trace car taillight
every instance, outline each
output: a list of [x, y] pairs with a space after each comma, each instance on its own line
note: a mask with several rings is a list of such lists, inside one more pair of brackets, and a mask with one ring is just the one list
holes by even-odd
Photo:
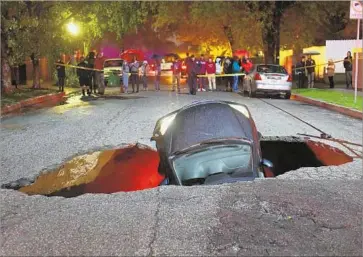
[[259, 73], [256, 73], [254, 77], [254, 80], [262, 80], [262, 79]]
[[183, 64], [182, 69], [186, 69], [186, 66], [184, 65]]
[[289, 82], [292, 82], [292, 76], [290, 74], [287, 81]]

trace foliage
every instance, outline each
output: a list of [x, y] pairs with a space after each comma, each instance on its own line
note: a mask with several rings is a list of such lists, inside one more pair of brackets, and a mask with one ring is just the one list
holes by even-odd
[[[343, 2], [255, 1], [244, 2], [232, 1], [186, 1], [182, 2], [132, 1], [111, 2], [97, 1], [82, 2], [72, 1], [17, 1], [9, 2], [3, 1], [1, 5], [1, 27], [2, 59], [13, 65], [20, 64], [34, 52], [35, 57], [46, 56], [52, 65], [61, 53], [72, 54], [74, 49], [83, 49], [84, 43], [87, 49], [96, 40], [102, 38], [105, 32], [114, 33], [122, 40], [126, 33], [139, 32], [140, 24], [145, 24], [152, 20], [152, 28], [162, 41], [174, 34], [181, 41], [199, 45], [204, 52], [216, 55], [224, 53], [230, 54], [233, 49], [246, 49], [253, 53], [263, 48], [269, 58], [276, 58], [280, 44], [287, 48], [299, 49], [315, 43], [320, 43], [327, 39], [340, 39], [349, 34], [351, 38], [355, 36], [355, 22], [349, 20], [349, 2]], [[80, 33], [72, 36], [67, 30], [67, 25], [71, 20], [80, 27]]]
[[[260, 28], [250, 25], [255, 24], [254, 16], [251, 18], [246, 9], [244, 2], [205, 2], [198, 1], [194, 2], [171, 2], [160, 4], [157, 9], [157, 15], [154, 16], [154, 26], [160, 31], [166, 31], [177, 34], [179, 40], [186, 42], [192, 42], [199, 45], [206, 51], [210, 48], [215, 50], [221, 48], [220, 52], [226, 52], [231, 53], [232, 50], [243, 48], [245, 49], [254, 50], [258, 48], [261, 42], [260, 37], [256, 36], [256, 32]], [[218, 51], [210, 50], [215, 53]]]
[[[79, 81], [78, 77], [74, 68], [65, 67], [66, 76], [65, 81], [65, 85], [68, 87], [78, 88], [79, 86]], [[54, 68], [54, 70], [52, 74], [52, 79], [54, 83], [55, 86], [58, 80], [57, 72]]]

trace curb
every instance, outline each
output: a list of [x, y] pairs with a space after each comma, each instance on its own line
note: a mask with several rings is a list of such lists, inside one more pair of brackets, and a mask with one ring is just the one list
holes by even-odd
[[296, 94], [292, 94], [290, 99], [294, 100], [307, 103], [323, 108], [340, 113], [347, 116], [362, 120], [363, 118], [363, 113], [357, 110], [340, 106], [340, 105], [333, 104], [303, 96]]
[[63, 101], [65, 97], [65, 93], [63, 92], [59, 92], [61, 93], [50, 94], [39, 96], [21, 101], [18, 103], [10, 105], [5, 105], [5, 106], [1, 108], [1, 116], [9, 114], [16, 113], [20, 112], [22, 108], [27, 108], [37, 106], [35, 107], [41, 108], [45, 107], [54, 106], [58, 104]]

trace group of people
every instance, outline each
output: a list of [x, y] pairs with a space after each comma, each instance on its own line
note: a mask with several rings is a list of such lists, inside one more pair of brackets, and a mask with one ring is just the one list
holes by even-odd
[[312, 59], [311, 55], [309, 55], [306, 61], [306, 56], [302, 56], [301, 60], [297, 63], [295, 68], [296, 68], [298, 76], [298, 88], [303, 88], [305, 84], [305, 79], [307, 76], [308, 82], [308, 88], [314, 88], [315, 73], [315, 69], [316, 65], [315, 60]]
[[[176, 91], [180, 94], [181, 88], [182, 67], [186, 66], [187, 83], [189, 88], [189, 93], [195, 95], [197, 91], [216, 91], [217, 84], [225, 83], [226, 91], [238, 92], [238, 86], [242, 73], [245, 74], [249, 73], [253, 65], [251, 61], [245, 56], [241, 58], [236, 57], [218, 57], [214, 60], [210, 56], [207, 60], [203, 54], [198, 59], [193, 55], [187, 53], [184, 61], [180, 60], [176, 55], [171, 67], [172, 75], [172, 91]], [[98, 89], [98, 94], [104, 94], [105, 88], [103, 65], [106, 58], [99, 52], [96, 58], [92, 52], [85, 58], [82, 56], [77, 66], [81, 68], [76, 71], [81, 89], [83, 95], [90, 95]], [[122, 79], [121, 92], [128, 92], [129, 81], [132, 86], [132, 93], [139, 93], [139, 84], [141, 83], [144, 90], [148, 90], [148, 78], [149, 66], [148, 61], [139, 62], [135, 57], [131, 63], [124, 60], [122, 67]], [[309, 54], [308, 57], [302, 56], [301, 60], [297, 63], [295, 68], [298, 76], [298, 88], [303, 88], [307, 77], [308, 88], [314, 88], [315, 72], [316, 63]], [[345, 70], [347, 89], [352, 87], [352, 59], [351, 52], [348, 51], [343, 63]], [[59, 59], [56, 66], [59, 91], [64, 91], [65, 77], [65, 64]], [[335, 62], [330, 58], [326, 69], [329, 80], [330, 88], [334, 88]], [[161, 60], [155, 59], [155, 90], [160, 92], [161, 66]], [[227, 76], [218, 76], [226, 73]]]
[[[251, 69], [253, 65], [251, 61], [246, 56], [241, 59], [237, 57], [232, 58], [226, 57], [219, 57], [214, 61], [212, 57], [206, 59], [204, 55], [201, 55], [199, 59], [196, 59], [194, 55], [190, 56], [188, 52], [186, 59], [183, 61], [176, 55], [171, 65], [172, 79], [172, 91], [180, 93], [181, 91], [180, 84], [181, 86], [182, 68], [185, 64], [186, 67], [187, 83], [189, 87], [189, 93], [195, 95], [197, 91], [217, 91], [216, 86], [217, 82], [221, 82], [221, 77], [215, 75], [230, 74], [233, 76], [228, 76], [224, 78], [226, 87], [226, 91], [231, 91], [238, 92], [239, 73], [243, 72], [248, 73]], [[149, 64], [145, 59], [140, 66], [139, 61], [135, 58], [129, 63], [125, 59], [122, 66], [123, 78], [121, 92], [128, 92], [129, 82], [132, 84], [132, 93], [139, 93], [139, 85], [141, 82], [143, 86], [143, 90], [148, 90], [148, 81], [147, 76], [149, 69]], [[160, 91], [161, 66], [161, 62], [159, 59], [155, 59], [155, 82], [154, 80], [155, 91]]]
[[[223, 57], [223, 61], [221, 57], [217, 57], [215, 61], [210, 57], [206, 60], [205, 56], [201, 55], [200, 59], [197, 60], [194, 55], [190, 56], [187, 52], [187, 57], [185, 60], [185, 64], [187, 68], [187, 81], [189, 88], [190, 94], [195, 95], [197, 91], [216, 91], [216, 76], [221, 81], [218, 75], [227, 74], [231, 74], [231, 76], [224, 76], [225, 83], [227, 91], [232, 90], [237, 93], [238, 91], [239, 76], [241, 72], [248, 73], [251, 69], [253, 65], [252, 63], [246, 56], [241, 59], [236, 56], [232, 58], [227, 57]], [[207, 81], [208, 83], [208, 89], [207, 86]]]
[[[80, 61], [77, 65], [76, 73], [78, 77], [80, 87], [81, 87], [83, 95], [91, 95], [93, 89], [93, 93], [104, 94], [105, 88], [104, 79], [103, 66], [105, 59], [101, 52], [99, 53], [96, 58], [92, 52], [86, 57], [88, 58], [81, 57]], [[64, 62], [60, 59], [58, 59], [56, 67], [57, 72], [58, 80], [57, 84], [59, 88], [59, 91], [63, 92], [64, 90], [65, 79], [66, 75]], [[67, 64], [72, 65], [72, 60]]]
[[[306, 61], [304, 56], [302, 56], [301, 61], [297, 62], [296, 68], [298, 76], [298, 88], [303, 88], [305, 83], [305, 78], [308, 77], [308, 88], [314, 88], [314, 81], [315, 67], [316, 65], [314, 60], [309, 55]], [[346, 57], [344, 58], [343, 65], [345, 69], [346, 83], [346, 88], [348, 89], [352, 87], [352, 68], [353, 70], [352, 61], [352, 56], [349, 50]], [[328, 64], [326, 68], [326, 73], [329, 80], [329, 85], [331, 89], [335, 87], [334, 79], [335, 71], [335, 63], [331, 57], [328, 61]]]
[[97, 54], [96, 58], [92, 52], [86, 57], [88, 58], [81, 57], [80, 62], [77, 66], [85, 69], [77, 69], [77, 75], [79, 79], [79, 83], [82, 90], [82, 94], [85, 95], [87, 94], [90, 95], [92, 94], [92, 90], [96, 94], [98, 88], [98, 94], [103, 95], [105, 90], [103, 66], [105, 59], [101, 52]]
[[141, 82], [143, 86], [143, 90], [148, 90], [147, 80], [148, 64], [148, 63], [145, 59], [140, 66], [139, 60], [138, 62], [136, 58], [135, 57], [131, 63], [129, 63], [125, 60], [123, 61], [122, 68], [122, 83], [121, 90], [119, 91], [127, 93], [128, 92], [129, 80], [130, 80], [132, 87], [132, 92], [134, 93], [138, 93], [139, 91], [139, 86], [140, 82]]

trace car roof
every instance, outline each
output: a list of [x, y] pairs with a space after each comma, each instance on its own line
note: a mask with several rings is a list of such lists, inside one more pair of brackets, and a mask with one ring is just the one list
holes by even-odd
[[154, 135], [159, 134], [159, 130], [165, 118], [175, 115], [173, 123], [170, 126], [165, 132], [164, 137], [164, 141], [167, 142], [167, 152], [172, 152], [180, 150], [201, 142], [212, 139], [231, 138], [244, 138], [253, 142], [253, 132], [250, 113], [247, 106], [236, 102], [212, 100], [205, 100], [192, 103], [164, 116], [157, 121], [154, 131]]
[[[214, 103], [217, 103], [229, 105], [231, 104], [233, 105], [237, 105], [244, 109], [246, 112], [250, 113], [248, 107], [244, 104], [239, 103], [230, 101], [216, 100], [202, 100], [200, 101], [195, 101], [187, 105], [183, 106], [183, 107], [165, 115], [158, 119], [157, 122], [159, 122], [165, 118], [174, 114], [198, 105], [202, 105]], [[249, 115], [250, 117], [250, 114]]]
[[117, 58], [109, 58], [111, 59], [106, 59], [105, 62], [108, 61], [121, 61], [119, 60], [123, 61], [125, 59]]
[[275, 66], [284, 67], [282, 65], [274, 64], [264, 64], [260, 63], [262, 64], [254, 64], [257, 66]]
[[239, 103], [230, 101], [216, 100], [202, 100], [200, 101], [195, 101], [190, 104], [186, 105], [180, 109], [179, 110], [179, 111], [187, 109], [194, 106], [207, 104], [216, 103], [228, 105], [232, 104], [234, 105], [238, 105], [245, 109], [247, 111], [248, 111], [248, 107], [246, 105]]

